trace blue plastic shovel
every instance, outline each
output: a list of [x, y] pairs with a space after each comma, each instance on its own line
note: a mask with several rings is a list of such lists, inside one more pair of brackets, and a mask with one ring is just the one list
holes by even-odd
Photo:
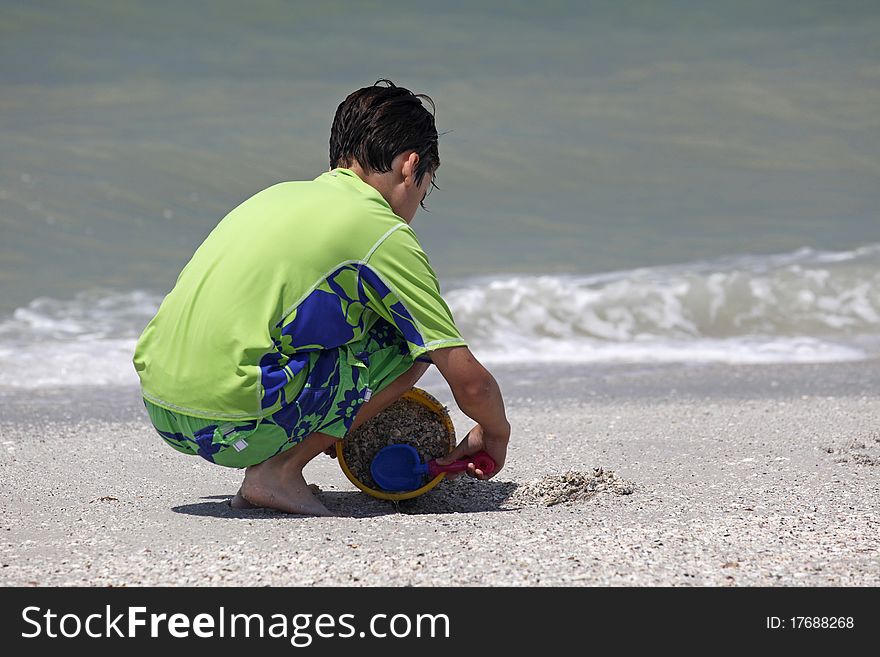
[[442, 472], [464, 472], [470, 463], [474, 463], [476, 468], [488, 475], [494, 473], [496, 465], [493, 459], [484, 450], [465, 459], [454, 461], [447, 465], [439, 465], [435, 459], [423, 464], [416, 449], [408, 444], [395, 444], [382, 448], [371, 461], [370, 470], [373, 479], [381, 489], [391, 492], [401, 492], [414, 490], [421, 487], [426, 477], [432, 479]]

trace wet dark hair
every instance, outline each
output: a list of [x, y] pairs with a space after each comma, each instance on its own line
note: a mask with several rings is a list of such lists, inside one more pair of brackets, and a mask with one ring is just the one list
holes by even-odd
[[[438, 137], [434, 117], [435, 106], [432, 99], [424, 94], [416, 94], [385, 79], [380, 79], [373, 85], [353, 92], [338, 106], [331, 129], [329, 154], [331, 168], [350, 166], [354, 159], [367, 171], [390, 172], [393, 158], [405, 151], [414, 150], [420, 157], [415, 174], [418, 185], [427, 173], [433, 176], [439, 166]], [[431, 112], [422, 103], [422, 99], [431, 105]]]

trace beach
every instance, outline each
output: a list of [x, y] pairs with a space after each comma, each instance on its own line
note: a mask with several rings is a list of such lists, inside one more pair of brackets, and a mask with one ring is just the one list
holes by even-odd
[[[863, 2], [735, 3], [666, 2], [479, 2], [426, 5], [212, 2], [210, 16], [196, 3], [3, 3], [0, 10], [0, 314], [0, 586], [270, 585], [275, 586], [880, 586], [880, 129], [880, 4]], [[344, 98], [382, 78], [432, 99], [440, 158], [435, 187], [411, 223], [462, 338], [499, 381], [513, 433], [506, 468], [490, 481], [447, 480], [424, 496], [394, 505], [359, 492], [332, 458], [320, 456], [304, 472], [335, 517], [301, 517], [228, 506], [244, 475], [167, 447], [149, 423], [132, 363], [135, 344], [194, 254], [234, 207], [281, 182], [314, 180], [330, 168], [331, 125]], [[261, 265], [239, 280], [249, 285], [187, 339], [227, 337], [255, 294], [274, 304]], [[267, 232], [281, 251], [263, 263], [290, 262], [322, 215]], [[449, 408], [459, 439], [471, 428], [439, 374], [431, 369], [419, 384]], [[247, 348], [251, 366], [278, 355], [272, 316]], [[266, 253], [238, 242], [228, 258]], [[366, 265], [376, 246], [351, 256]]]
[[[425, 495], [397, 505], [367, 497], [346, 480], [335, 460], [321, 456], [306, 468], [306, 479], [321, 486], [320, 498], [336, 517], [299, 517], [261, 510], [237, 511], [228, 506], [242, 473], [173, 452], [151, 429], [135, 386], [0, 390], [2, 525], [0, 584], [26, 586], [258, 585], [647, 586], [877, 586], [880, 582], [880, 368], [876, 359], [862, 362], [815, 365], [697, 365], [507, 366], [491, 368], [503, 390], [513, 432], [507, 467], [491, 481], [447, 481]], [[584, 499], [553, 504], [520, 493], [566, 471], [595, 474], [598, 467], [625, 485], [599, 490]], [[470, 428], [438, 374], [430, 370], [419, 384], [448, 406], [460, 438]]]

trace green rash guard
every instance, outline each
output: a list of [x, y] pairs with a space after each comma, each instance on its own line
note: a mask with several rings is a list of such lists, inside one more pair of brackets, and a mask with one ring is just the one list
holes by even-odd
[[133, 358], [146, 401], [165, 409], [198, 418], [234, 420], [262, 419], [279, 412], [308, 392], [315, 395], [328, 386], [328, 373], [322, 370], [322, 354], [335, 349], [336, 359], [356, 368], [369, 365], [369, 354], [362, 351], [368, 332], [373, 335], [383, 327], [396, 332], [403, 353], [414, 360], [434, 349], [465, 344], [440, 293], [437, 278], [411, 227], [395, 214], [379, 192], [348, 169], [337, 168], [311, 181], [279, 183], [251, 197], [227, 215], [199, 247], [139, 339]]

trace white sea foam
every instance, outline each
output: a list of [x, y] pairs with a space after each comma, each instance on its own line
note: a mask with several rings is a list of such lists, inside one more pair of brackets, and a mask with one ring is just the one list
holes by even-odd
[[[880, 245], [870, 245], [849, 251], [825, 252], [808, 249], [771, 256], [742, 256], [675, 266], [646, 268], [584, 276], [508, 276], [476, 279], [445, 294], [458, 325], [479, 359], [489, 363], [589, 362], [711, 362], [744, 363], [829, 362], [859, 360], [877, 355], [880, 342]], [[0, 320], [0, 386], [29, 388], [64, 385], [126, 385], [138, 382], [130, 361], [136, 338], [157, 309], [162, 297], [148, 292], [91, 291], [68, 300], [38, 299]]]
[[726, 362], [730, 363], [827, 362], [865, 359], [880, 333], [880, 244], [842, 252], [824, 252], [806, 249], [780, 255], [736, 257], [674, 266], [645, 268], [587, 276], [519, 276], [480, 281], [451, 291], [446, 296], [460, 328], [480, 357], [488, 362]]
[[138, 380], [131, 363], [136, 337], [156, 311], [162, 298], [158, 295], [141, 291], [121, 292], [95, 290], [79, 294], [70, 300], [36, 299], [26, 306], [15, 310], [10, 317], [0, 320], [0, 387], [37, 388], [47, 386], [111, 385], [136, 384]]

